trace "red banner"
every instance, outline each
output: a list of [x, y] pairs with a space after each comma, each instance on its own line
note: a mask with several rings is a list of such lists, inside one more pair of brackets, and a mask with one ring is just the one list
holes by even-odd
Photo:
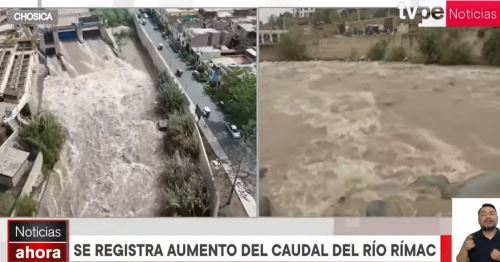
[[440, 241], [440, 248], [441, 262], [452, 262], [452, 247], [451, 236], [449, 235], [442, 235]]
[[10, 243], [8, 246], [8, 252], [9, 262], [31, 262], [35, 261], [54, 262], [60, 262], [67, 261], [67, 243]]
[[446, 1], [446, 27], [500, 27], [500, 1]]

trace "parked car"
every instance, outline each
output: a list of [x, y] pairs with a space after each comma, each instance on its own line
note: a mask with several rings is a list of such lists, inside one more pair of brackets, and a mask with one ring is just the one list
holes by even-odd
[[241, 138], [241, 135], [239, 129], [236, 127], [237, 126], [229, 123], [226, 123], [226, 128], [228, 132], [233, 139], [237, 139]]
[[183, 73], [184, 72], [180, 69], [177, 69], [175, 73], [175, 74], [177, 77], [181, 77]]
[[209, 107], [207, 106], [203, 108], [203, 115], [207, 118], [209, 118], [211, 111]]
[[142, 18], [142, 15], [141, 14], [137, 14], [137, 18], [140, 19]]
[[167, 39], [168, 34], [165, 32], [164, 33], [163, 31], [162, 36], [163, 39]]
[[161, 43], [159, 43], [157, 47], [159, 51], [160, 49], [160, 51], [163, 50], [163, 44]]
[[148, 14], [147, 13], [143, 13], [143, 17], [147, 19], [148, 18], [149, 18]]
[[195, 70], [192, 73], [194, 79], [199, 82], [206, 82], [208, 81], [207, 77], [203, 74]]
[[142, 19], [141, 23], [142, 25], [146, 25], [146, 20], [144, 19]]

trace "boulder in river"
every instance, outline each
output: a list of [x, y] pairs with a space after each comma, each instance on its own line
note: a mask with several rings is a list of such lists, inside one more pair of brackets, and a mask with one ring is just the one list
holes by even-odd
[[421, 194], [425, 194], [432, 198], [433, 197], [439, 197], [444, 198], [443, 193], [450, 183], [447, 177], [440, 175], [428, 175], [422, 176], [417, 178], [410, 186], [418, 190]]
[[385, 201], [379, 200], [374, 200], [369, 203], [366, 212], [366, 216], [385, 216], [387, 207], [387, 203]]

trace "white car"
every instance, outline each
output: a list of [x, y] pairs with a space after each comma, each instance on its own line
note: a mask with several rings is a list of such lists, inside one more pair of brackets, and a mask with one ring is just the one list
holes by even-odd
[[236, 126], [236, 125], [231, 124], [227, 123], [226, 126], [227, 131], [228, 131], [232, 138], [237, 139], [241, 138], [241, 135], [239, 130]]
[[211, 112], [210, 108], [206, 106], [206, 107], [203, 108], [203, 115], [207, 118], [209, 117]]
[[148, 17], [147, 13], [143, 13], [143, 17], [147, 19]]

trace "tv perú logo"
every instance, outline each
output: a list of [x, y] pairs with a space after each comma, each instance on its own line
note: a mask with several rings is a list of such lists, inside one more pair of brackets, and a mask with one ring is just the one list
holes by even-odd
[[413, 20], [417, 17], [417, 13], [422, 18], [422, 22], [419, 23], [419, 27], [446, 27], [446, 19], [445, 8], [441, 6], [428, 7], [426, 6], [411, 6], [404, 3], [400, 2], [398, 7], [399, 11], [399, 15], [400, 19], [404, 19], [404, 20], [408, 19]]

